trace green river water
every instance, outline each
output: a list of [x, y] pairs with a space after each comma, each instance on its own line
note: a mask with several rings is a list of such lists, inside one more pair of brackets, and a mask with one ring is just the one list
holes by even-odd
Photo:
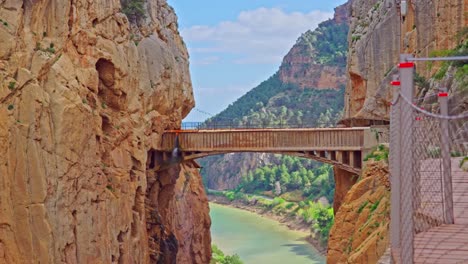
[[210, 213], [212, 221], [211, 231], [212, 237], [212, 242], [227, 254], [231, 255], [235, 253], [239, 255], [245, 264], [302, 264], [325, 263], [324, 257], [320, 256], [316, 249], [304, 240], [307, 234], [290, 230], [286, 227], [270, 219], [242, 210], [212, 203], [210, 203]]

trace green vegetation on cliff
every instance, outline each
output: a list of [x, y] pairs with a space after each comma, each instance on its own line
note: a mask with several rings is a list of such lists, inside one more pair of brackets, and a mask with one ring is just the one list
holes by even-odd
[[[213, 122], [224, 122], [228, 120], [239, 123], [262, 121], [267, 123], [282, 122], [293, 124], [308, 124], [319, 121], [320, 115], [328, 115], [328, 119], [334, 119], [322, 126], [329, 126], [339, 118], [344, 105], [343, 101], [345, 84], [339, 90], [327, 89], [317, 89], [313, 87], [302, 88], [295, 84], [282, 82], [278, 72], [230, 105], [220, 113], [209, 120]], [[347, 37], [349, 26], [345, 23], [338, 24], [333, 20], [329, 20], [322, 23], [313, 31], [307, 31], [298, 38], [295, 46], [301, 50], [298, 56], [311, 57], [316, 65], [337, 66], [345, 70], [348, 45]], [[310, 67], [308, 63], [304, 63], [303, 67]], [[289, 66], [286, 64], [282, 64], [280, 68]]]
[[134, 20], [135, 20], [139, 18], [145, 18], [145, 9], [144, 4], [145, 6], [145, 1], [143, 0], [121, 0], [122, 10], [122, 11], [129, 19]]
[[212, 248], [212, 259], [210, 263], [211, 264], [243, 264], [243, 263], [240, 258], [237, 254], [231, 256], [229, 255], [224, 255], [226, 254], [215, 245], [213, 243]]
[[313, 55], [317, 63], [332, 66], [339, 66], [346, 67], [348, 44], [347, 38], [349, 27], [346, 23], [337, 24], [333, 19], [320, 23], [316, 30], [306, 32], [298, 39], [297, 43], [308, 45], [315, 51]]
[[[440, 81], [445, 78], [450, 69], [454, 67], [455, 77], [456, 80], [461, 83], [460, 87], [462, 90], [466, 90], [468, 86], [468, 64], [464, 61], [447, 61], [443, 62], [439, 62], [434, 64], [433, 62], [428, 62], [429, 70], [435, 65], [439, 66], [439, 70], [432, 76], [436, 81]], [[431, 52], [430, 57], [439, 57], [462, 56], [468, 56], [468, 27], [465, 27], [459, 34], [457, 37], [459, 43], [458, 46], [453, 49], [447, 50], [438, 50]], [[425, 95], [429, 87], [426, 89], [422, 89], [421, 94]]]

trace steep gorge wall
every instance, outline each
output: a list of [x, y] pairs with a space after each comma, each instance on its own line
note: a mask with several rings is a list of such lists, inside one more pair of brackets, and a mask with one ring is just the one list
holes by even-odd
[[[309, 30], [300, 37], [295, 44], [284, 58], [279, 70], [279, 76], [282, 82], [287, 83], [293, 83], [302, 88], [317, 89], [339, 89], [342, 85], [346, 83], [346, 77], [344, 63], [346, 58], [345, 54], [342, 54], [343, 62], [341, 62], [341, 57], [335, 64], [323, 63], [318, 60], [319, 51], [315, 46], [317, 43], [317, 38], [324, 32], [316, 33]], [[327, 22], [334, 25], [349, 25], [350, 21], [349, 13], [351, 1], [335, 8], [334, 18], [322, 24], [319, 28]], [[337, 45], [340, 43], [329, 43]]]
[[[468, 2], [464, 0], [427, 0], [409, 1], [408, 14], [403, 21], [400, 16], [400, 1], [388, 0], [354, 0], [350, 12], [352, 17], [349, 38], [349, 47], [347, 71], [349, 76], [345, 96], [345, 114], [343, 123], [350, 126], [371, 125], [375, 120], [389, 121], [390, 104], [392, 96], [389, 84], [393, 74], [397, 72], [397, 65], [400, 53], [409, 53], [416, 57], [428, 57], [440, 51], [451, 50], [466, 42], [468, 22]], [[340, 208], [336, 214], [335, 223], [330, 233], [329, 247], [327, 261], [331, 263], [376, 263], [388, 247], [389, 205], [389, 173], [387, 164], [370, 163], [364, 169], [360, 180], [344, 195], [339, 190], [339, 180], [337, 180], [337, 193], [341, 193], [344, 198]], [[435, 73], [439, 72], [441, 64], [420, 62], [415, 64], [417, 72], [427, 87], [416, 87], [416, 94], [428, 108], [437, 111], [437, 102], [428, 95], [443, 84], [450, 89], [450, 110], [453, 115], [468, 110], [468, 94], [466, 88], [467, 75], [459, 79], [453, 77], [459, 69], [450, 66], [441, 79], [434, 78]]]
[[[349, 77], [345, 97], [345, 123], [358, 125], [367, 124], [355, 120], [389, 120], [391, 93], [389, 83], [396, 68], [400, 53], [408, 53], [418, 57], [429, 57], [433, 51], [452, 49], [456, 47], [460, 42], [457, 36], [468, 26], [468, 2], [464, 0], [410, 0], [408, 6], [408, 14], [404, 20], [400, 17], [400, 0], [353, 0], [351, 14], [351, 24], [349, 36], [350, 43], [347, 69]], [[430, 78], [437, 71], [437, 67], [433, 67], [430, 71], [427, 63], [417, 63], [417, 70], [420, 75]]]
[[203, 171], [202, 172], [205, 178], [205, 181], [207, 188], [218, 190], [234, 189], [241, 183], [243, 175], [247, 175], [249, 171], [253, 171], [268, 164], [278, 163], [279, 159], [272, 154], [264, 153], [231, 153], [220, 156], [215, 156], [203, 158], [200, 163], [203, 167]]
[[340, 208], [335, 217], [335, 222], [330, 232], [330, 236], [328, 244], [327, 263], [360, 263], [365, 264], [376, 263], [384, 253], [389, 245], [390, 191], [390, 185], [388, 175], [388, 165], [384, 162], [368, 162], [365, 167], [361, 178], [349, 191], [346, 195]]
[[164, 129], [177, 128], [194, 104], [188, 65], [188, 53], [177, 31], [177, 19], [172, 8], [163, 0], [147, 0], [144, 4], [145, 19], [130, 21], [121, 11], [120, 0], [98, 1], [74, 0], [68, 1], [50, 0], [28, 1], [0, 0], [0, 177], [0, 263], [176, 263], [208, 263], [210, 256], [210, 245], [208, 203], [197, 170], [189, 163], [162, 173], [152, 173], [152, 151], [159, 143]]

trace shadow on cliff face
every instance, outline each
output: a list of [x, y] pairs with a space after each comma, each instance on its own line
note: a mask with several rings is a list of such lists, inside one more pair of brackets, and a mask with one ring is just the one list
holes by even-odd
[[174, 233], [171, 232], [169, 225], [171, 221], [170, 203], [175, 195], [175, 185], [182, 169], [178, 166], [173, 166], [168, 169], [163, 171], [155, 172], [155, 168], [159, 166], [163, 159], [160, 152], [151, 149], [148, 153], [148, 159], [146, 169], [147, 173], [147, 189], [145, 195], [145, 204], [148, 240], [150, 252], [150, 258], [152, 263], [165, 264], [172, 264], [176, 263], [179, 244]]
[[127, 95], [122, 89], [116, 88], [120, 86], [115, 84], [119, 81], [119, 76], [117, 75], [115, 65], [110, 61], [102, 58], [97, 61], [96, 65], [96, 69], [98, 73], [99, 77], [98, 96], [101, 102], [101, 107], [104, 108], [109, 107], [116, 110], [120, 111], [126, 109], [127, 101]]

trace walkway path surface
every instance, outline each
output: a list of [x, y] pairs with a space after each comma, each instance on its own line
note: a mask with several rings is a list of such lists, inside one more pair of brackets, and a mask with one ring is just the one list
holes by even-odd
[[[468, 172], [463, 171], [459, 166], [460, 158], [452, 159], [452, 168], [453, 196], [454, 206], [455, 224], [451, 225], [443, 225], [429, 229], [428, 231], [417, 234], [415, 238], [415, 263], [433, 263], [448, 264], [453, 263], [460, 264], [468, 263]], [[423, 185], [425, 176], [421, 175]]]

